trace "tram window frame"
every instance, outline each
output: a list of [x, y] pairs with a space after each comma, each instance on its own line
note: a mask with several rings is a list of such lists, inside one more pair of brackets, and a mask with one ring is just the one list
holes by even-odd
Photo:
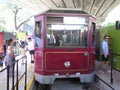
[[35, 46], [40, 48], [41, 46], [42, 48], [42, 21], [36, 21], [35, 24]]
[[[78, 16], [80, 18], [85, 18], [85, 23], [83, 24], [72, 23], [68, 22], [68, 24], [64, 23], [64, 20], [62, 20], [61, 21], [62, 17], [59, 17], [58, 15], [58, 18], [60, 21], [55, 22], [57, 23], [53, 22], [57, 20], [56, 19], [57, 17], [55, 17], [55, 20], [53, 19], [51, 20], [54, 20], [50, 22], [51, 21], [47, 21], [47, 19], [48, 18], [52, 16], [47, 16], [46, 18], [46, 22], [47, 22], [46, 25], [46, 38], [47, 36], [46, 41], [47, 41], [46, 44], [47, 42], [46, 46], [46, 47], [51, 48], [55, 47], [56, 48], [63, 48], [67, 47], [78, 48], [87, 48], [89, 46], [88, 42], [89, 44], [88, 39], [89, 32], [88, 34], [89, 30], [89, 18], [88, 17]], [[67, 44], [65, 45], [67, 46], [58, 45], [60, 46], [55, 46], [54, 44], [50, 45], [48, 42], [49, 42], [48, 37], [47, 33], [48, 35], [49, 34], [49, 39], [50, 37], [50, 33], [47, 32], [49, 32], [49, 29], [52, 33], [54, 35], [55, 30], [53, 29], [51, 29], [52, 24], [53, 25], [69, 25], [73, 26], [76, 25], [81, 26], [81, 25], [85, 28], [81, 30], [82, 29], [76, 29], [75, 32], [76, 30], [80, 33], [77, 34], [79, 34], [78, 39], [79, 40], [78, 43], [80, 44], [76, 45], [74, 44], [76, 43], [71, 43], [71, 45]], [[72, 33], [75, 31], [71, 29], [73, 28], [69, 29], [71, 30], [66, 30], [66, 32], [68, 31], [72, 31], [70, 32]], [[63, 16], [63, 19], [65, 17], [66, 17], [68, 16]], [[55, 31], [59, 31], [61, 31], [59, 29]], [[54, 16], [51, 17], [53, 18], [54, 18]], [[73, 18], [76, 17], [75, 15]], [[65, 31], [62, 29], [60, 29], [64, 31], [63, 32]], [[85, 37], [86, 34], [87, 37]], [[72, 36], [71, 39], [73, 38]], [[68, 17], [70, 17], [69, 15]], [[73, 42], [72, 40], [71, 42]]]

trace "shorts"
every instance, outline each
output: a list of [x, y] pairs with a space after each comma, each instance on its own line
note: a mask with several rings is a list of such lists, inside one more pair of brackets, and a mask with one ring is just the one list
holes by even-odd
[[109, 61], [109, 55], [107, 55], [106, 59], [103, 54], [102, 56], [102, 61]]
[[34, 54], [34, 50], [30, 50], [29, 53], [30, 51], [30, 55]]

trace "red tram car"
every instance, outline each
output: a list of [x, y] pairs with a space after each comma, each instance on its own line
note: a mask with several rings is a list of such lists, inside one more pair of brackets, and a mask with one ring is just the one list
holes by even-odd
[[35, 80], [42, 84], [53, 84], [55, 79], [60, 78], [80, 78], [80, 82], [82, 82], [87, 83], [92, 81], [94, 77], [95, 71], [95, 23], [96, 19], [92, 16], [82, 11], [76, 10], [50, 10], [46, 12], [35, 16]]

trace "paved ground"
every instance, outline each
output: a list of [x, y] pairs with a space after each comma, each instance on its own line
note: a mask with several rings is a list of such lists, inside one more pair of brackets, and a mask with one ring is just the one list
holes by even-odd
[[[32, 90], [96, 90], [92, 88], [91, 84], [88, 84], [86, 85], [87, 87], [85, 87], [85, 84], [80, 84], [79, 79], [57, 79], [57, 80], [55, 80], [55, 83], [53, 85], [51, 85], [51, 89], [41, 89], [41, 85], [39, 84], [38, 87], [36, 88], [36, 86]], [[89, 87], [87, 88], [87, 87]], [[89, 89], [88, 89], [89, 88]]]
[[[104, 73], [102, 72], [103, 73], [99, 72], [98, 68], [100, 67], [98, 67], [100, 63], [97, 61], [96, 62], [96, 75], [101, 79], [105, 81], [103, 82], [105, 82], [109, 85], [115, 90], [120, 90], [120, 72], [119, 72], [115, 70], [114, 69], [112, 73], [113, 77], [113, 83], [111, 83], [111, 73], [105, 72]], [[96, 83], [95, 84], [97, 83], [97, 88], [98, 86], [99, 90], [113, 90], [111, 88], [98, 79]], [[103, 71], [107, 70], [106, 69], [105, 65], [103, 65], [102, 68]]]
[[83, 85], [80, 84], [79, 80], [75, 79], [69, 80], [71, 79], [65, 79], [67, 80], [63, 79], [58, 79], [60, 80], [56, 80], [54, 86], [53, 84], [51, 90], [86, 90], [84, 89], [83, 89]]

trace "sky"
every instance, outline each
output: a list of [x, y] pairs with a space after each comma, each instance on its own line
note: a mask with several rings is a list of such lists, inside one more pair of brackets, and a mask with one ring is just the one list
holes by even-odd
[[114, 8], [108, 15], [105, 20], [106, 21], [102, 23], [105, 24], [106, 24], [110, 22], [114, 22], [118, 20], [120, 21], [120, 4]]

